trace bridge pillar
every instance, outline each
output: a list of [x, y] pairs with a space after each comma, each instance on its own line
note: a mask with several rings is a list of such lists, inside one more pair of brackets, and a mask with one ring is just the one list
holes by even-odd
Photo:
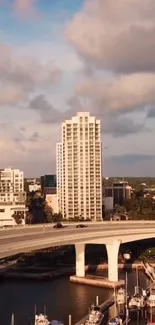
[[121, 241], [120, 240], [116, 240], [109, 244], [106, 244], [107, 253], [108, 257], [108, 280], [110, 281], [117, 282], [118, 280], [118, 257], [119, 249]]
[[82, 243], [78, 244], [75, 244], [76, 258], [76, 276], [79, 277], [85, 277], [85, 244], [81, 244]]

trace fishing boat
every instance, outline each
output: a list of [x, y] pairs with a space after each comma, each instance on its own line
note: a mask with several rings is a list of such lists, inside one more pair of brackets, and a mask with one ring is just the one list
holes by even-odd
[[52, 320], [50, 324], [53, 325], [62, 325], [64, 324], [60, 321], [56, 320]]
[[122, 305], [125, 304], [126, 294], [126, 293], [125, 289], [121, 287], [118, 291], [116, 295], [116, 301], [118, 305]]
[[145, 307], [146, 305], [146, 292], [144, 292], [144, 289], [142, 294], [140, 294], [139, 282], [138, 269], [138, 268], [136, 270], [137, 285], [135, 287], [135, 292], [133, 296], [129, 299], [129, 305], [128, 303], [129, 309], [140, 309]]
[[130, 298], [129, 303], [129, 309], [140, 309], [142, 305], [141, 302], [141, 297], [140, 299], [139, 295], [135, 294]]
[[148, 317], [147, 324], [148, 325], [155, 325], [155, 320], [152, 309], [151, 307], [151, 312]]
[[147, 299], [147, 306], [152, 308], [155, 307], [155, 286], [150, 284], [150, 293]]
[[113, 318], [108, 321], [108, 325], [121, 325], [122, 323], [122, 318], [118, 316], [114, 318]]
[[96, 306], [92, 305], [90, 311], [89, 316], [87, 321], [86, 319], [85, 325], [101, 325], [103, 321], [104, 317], [104, 314], [102, 312], [100, 307], [98, 306]]
[[114, 287], [114, 299], [115, 305], [114, 303], [115, 313], [115, 317], [111, 318], [108, 322], [107, 325], [121, 325], [122, 323], [122, 319], [118, 314], [116, 302], [117, 304], [117, 301], [115, 289]]
[[34, 325], [51, 325], [51, 323], [48, 319], [46, 315], [42, 314], [37, 315], [36, 313], [35, 318], [35, 320]]

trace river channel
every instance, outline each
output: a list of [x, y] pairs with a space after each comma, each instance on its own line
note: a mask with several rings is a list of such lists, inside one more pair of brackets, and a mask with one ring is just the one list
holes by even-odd
[[[45, 306], [50, 320], [53, 319], [59, 319], [63, 321], [65, 325], [68, 325], [68, 318], [69, 314], [72, 315], [72, 324], [74, 324], [84, 316], [88, 311], [89, 306], [94, 302], [97, 295], [99, 296], [99, 301], [102, 302], [110, 297], [110, 292], [105, 289], [70, 283], [68, 276], [54, 280], [48, 281], [41, 281], [37, 282], [29, 281], [5, 280], [0, 282], [0, 325], [10, 325], [11, 315], [13, 312], [15, 316], [15, 325], [32, 325], [34, 322], [35, 305], [38, 313], [43, 311]], [[128, 272], [128, 291], [131, 295], [134, 291], [134, 287], [136, 284], [136, 277], [135, 272]], [[150, 283], [142, 271], [139, 274], [139, 285], [144, 288]], [[125, 273], [120, 273], [121, 278], [125, 277]], [[131, 323], [136, 325], [136, 320]], [[97, 274], [101, 275], [101, 272]]]

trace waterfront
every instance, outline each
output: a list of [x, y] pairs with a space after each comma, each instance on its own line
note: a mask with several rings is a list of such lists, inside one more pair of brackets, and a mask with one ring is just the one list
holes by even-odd
[[[15, 325], [29, 325], [33, 324], [35, 305], [37, 306], [37, 311], [42, 312], [45, 304], [49, 319], [60, 319], [67, 325], [68, 323], [68, 315], [72, 314], [72, 324], [74, 324], [82, 318], [88, 312], [88, 308], [95, 300], [97, 294], [101, 303], [102, 302], [111, 296], [110, 295], [109, 291], [101, 288], [97, 288], [89, 286], [74, 284], [70, 282], [68, 277], [64, 277], [62, 278], [50, 281], [39, 281], [41, 282], [9, 280], [0, 283], [0, 314], [1, 324], [6, 325], [10, 325], [11, 313], [15, 313]], [[136, 282], [136, 277], [134, 272], [128, 272], [129, 294], [133, 293]], [[145, 287], [149, 282], [141, 271], [139, 274], [139, 283], [141, 287]], [[122, 279], [126, 274], [121, 273]], [[98, 272], [99, 276], [104, 272]]]

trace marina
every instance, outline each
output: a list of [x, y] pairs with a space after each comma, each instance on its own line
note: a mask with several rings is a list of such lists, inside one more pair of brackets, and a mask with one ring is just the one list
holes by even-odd
[[[139, 308], [130, 308], [129, 300], [139, 294], [139, 295], [144, 297], [145, 301], [150, 301], [150, 297], [153, 292], [153, 285], [149, 278], [140, 271], [138, 274], [138, 284], [137, 281], [137, 272], [133, 272], [120, 275], [120, 277], [126, 285], [125, 287], [115, 288], [108, 290], [98, 287], [78, 285], [71, 283], [68, 278], [63, 278], [50, 283], [50, 282], [35, 283], [31, 282], [23, 283], [18, 296], [24, 291], [25, 295], [21, 295], [20, 302], [17, 302], [17, 309], [11, 308], [13, 313], [11, 325], [32, 325], [43, 325], [50, 324], [57, 325], [61, 324], [68, 325], [88, 325], [97, 324], [116, 325], [129, 323], [133, 325], [138, 324], [153, 324], [154, 318], [154, 308], [151, 308], [148, 303], [144, 306]], [[46, 316], [46, 312], [38, 315], [38, 319], [34, 317], [35, 313], [30, 310], [28, 306], [29, 301], [32, 308], [36, 302], [38, 312], [42, 312], [44, 304], [46, 305], [47, 314], [47, 318], [42, 316]], [[11, 296], [15, 289], [11, 290], [10, 286], [12, 282], [7, 284]], [[2, 322], [7, 325], [10, 325], [11, 316], [10, 314], [9, 321]], [[20, 281], [16, 283], [16, 288], [21, 287]], [[38, 292], [39, 287], [45, 287], [45, 294], [40, 288]], [[92, 318], [96, 315], [101, 316], [100, 312], [101, 311], [103, 317]], [[77, 292], [78, 296], [73, 298], [73, 292]], [[57, 310], [56, 304], [57, 300], [59, 303], [59, 310]], [[68, 298], [68, 304], [66, 300], [64, 293], [66, 293]], [[21, 316], [19, 319], [19, 311], [22, 310]], [[28, 297], [26, 301], [26, 310], [25, 307], [25, 297]], [[36, 294], [32, 301], [32, 297], [36, 291]], [[4, 318], [2, 311], [0, 306], [0, 312]], [[1, 283], [1, 291], [3, 297], [2, 285]], [[88, 311], [86, 316], [79, 317], [86, 314], [86, 310]], [[28, 289], [33, 285], [33, 290]], [[99, 296], [93, 295], [97, 292]], [[14, 296], [13, 300], [15, 303], [16, 299]], [[24, 306], [21, 305], [22, 301], [24, 302]], [[101, 277], [99, 273], [97, 277]], [[11, 303], [7, 306], [11, 307]], [[34, 323], [34, 320], [39, 322]], [[29, 295], [30, 290], [32, 294]]]

